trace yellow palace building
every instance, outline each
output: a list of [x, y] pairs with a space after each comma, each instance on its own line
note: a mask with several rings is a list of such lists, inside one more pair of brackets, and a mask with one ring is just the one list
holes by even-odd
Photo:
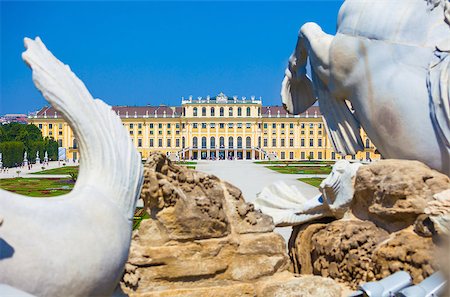
[[[290, 115], [280, 106], [263, 106], [261, 98], [229, 97], [221, 93], [215, 97], [182, 98], [180, 106], [114, 106], [113, 109], [121, 119], [133, 142], [144, 159], [152, 152], [156, 151], [167, 154], [173, 159], [247, 159], [262, 160], [266, 159], [291, 160], [329, 160], [342, 159], [339, 155], [333, 151], [330, 141], [327, 136], [323, 118], [318, 107], [312, 107], [300, 115]], [[79, 156], [77, 142], [71, 129], [61, 115], [51, 107], [45, 107], [29, 118], [29, 123], [39, 126], [44, 137], [53, 137], [65, 151], [66, 158], [76, 160]], [[347, 159], [372, 160], [380, 158], [366, 134], [361, 130], [361, 135], [366, 149], [354, 156], [346, 156]]]

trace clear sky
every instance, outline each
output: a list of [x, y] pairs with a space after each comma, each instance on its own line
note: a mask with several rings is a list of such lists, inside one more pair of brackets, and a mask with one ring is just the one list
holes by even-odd
[[342, 1], [250, 2], [84, 2], [2, 2], [1, 7], [0, 114], [11, 113], [25, 113], [39, 109], [47, 103], [33, 85], [30, 71], [20, 58], [23, 51], [23, 38], [39, 36], [56, 57], [65, 63], [82, 79], [94, 97], [100, 98], [112, 105], [179, 105], [181, 97], [216, 95], [221, 91], [230, 96], [262, 96], [264, 105], [280, 104], [280, 87], [287, 61], [295, 45], [298, 31], [302, 24], [309, 21], [318, 22], [327, 33], [335, 33], [337, 14]]

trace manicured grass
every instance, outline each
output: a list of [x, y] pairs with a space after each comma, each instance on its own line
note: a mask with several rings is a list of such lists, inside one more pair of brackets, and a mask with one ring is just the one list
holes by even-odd
[[44, 174], [59, 175], [57, 174], [64, 175], [68, 175], [72, 173], [78, 173], [79, 167], [80, 166], [65, 166], [63, 167], [55, 168], [41, 171], [32, 173], [30, 174]]
[[331, 166], [317, 166], [319, 167], [311, 166], [266, 166], [266, 168], [285, 174], [328, 174], [331, 172], [332, 168]]
[[70, 192], [74, 185], [74, 183], [71, 179], [61, 178], [22, 178], [18, 178], [6, 179], [0, 179], [0, 188], [12, 192], [23, 195], [35, 197], [49, 197], [62, 195]]
[[301, 164], [308, 164], [315, 165], [313, 164], [328, 165], [332, 165], [336, 162], [334, 161], [321, 161], [315, 160], [311, 161], [303, 160], [298, 161], [292, 160], [287, 161], [285, 160], [277, 160], [273, 161], [255, 161], [254, 163], [258, 164], [275, 165], [282, 165]]
[[197, 164], [197, 162], [193, 161], [179, 161], [177, 162], [173, 162], [174, 164], [184, 166], [190, 169], [195, 169]]
[[321, 178], [302, 178], [298, 179], [298, 180], [306, 183], [318, 188], [323, 179]]

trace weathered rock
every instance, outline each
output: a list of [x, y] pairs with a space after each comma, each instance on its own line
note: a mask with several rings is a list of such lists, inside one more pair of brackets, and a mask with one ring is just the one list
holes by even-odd
[[450, 181], [449, 177], [436, 171], [417, 161], [395, 160], [382, 160], [366, 166], [362, 166], [358, 171], [355, 181], [355, 192], [353, 202], [351, 208], [354, 215], [361, 219], [373, 221], [379, 226], [392, 232], [405, 228], [413, 224], [419, 215], [423, 214], [428, 202], [432, 201], [434, 195], [450, 188]]
[[[129, 258], [121, 284], [124, 291], [131, 296], [313, 296], [315, 292], [328, 292], [326, 296], [340, 296], [340, 287], [331, 280], [325, 281], [319, 277], [314, 279], [315, 286], [310, 286], [301, 278], [296, 278], [287, 271], [289, 260], [286, 252], [284, 239], [278, 234], [273, 232], [274, 226], [271, 218], [255, 210], [252, 205], [246, 203], [239, 189], [213, 176], [198, 172], [173, 164], [162, 155], [151, 155], [145, 167], [145, 179], [141, 197], [151, 218], [143, 221], [139, 229], [134, 232]], [[299, 295], [293, 288], [297, 285], [305, 287], [305, 294]], [[266, 285], [267, 290], [259, 290]], [[275, 293], [268, 295], [266, 291]]]
[[355, 194], [349, 210], [342, 219], [331, 222], [315, 222], [295, 227], [290, 242], [290, 255], [294, 265], [294, 270], [303, 274], [314, 274], [332, 278], [344, 283], [353, 288], [362, 283], [383, 278], [401, 269], [410, 273], [414, 283], [418, 283], [440, 268], [436, 258], [443, 246], [442, 235], [449, 234], [450, 216], [450, 179], [445, 175], [431, 169], [421, 163], [414, 161], [385, 160], [360, 167], [355, 178]]

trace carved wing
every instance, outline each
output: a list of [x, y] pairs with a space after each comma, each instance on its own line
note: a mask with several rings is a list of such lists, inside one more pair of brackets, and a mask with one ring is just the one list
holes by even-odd
[[98, 99], [94, 99], [80, 79], [71, 71], [69, 67], [57, 59], [45, 46], [38, 36], [35, 40], [25, 38], [25, 46], [27, 50], [21, 56], [33, 71], [33, 80], [36, 86], [51, 105], [62, 114], [73, 130], [80, 146], [80, 171], [74, 191], [86, 186], [90, 186], [114, 197], [120, 197], [119, 201], [113, 201], [126, 212], [127, 218], [132, 219], [135, 206], [142, 184], [143, 179], [141, 159], [122, 124], [121, 120], [112, 110], [110, 106]]

